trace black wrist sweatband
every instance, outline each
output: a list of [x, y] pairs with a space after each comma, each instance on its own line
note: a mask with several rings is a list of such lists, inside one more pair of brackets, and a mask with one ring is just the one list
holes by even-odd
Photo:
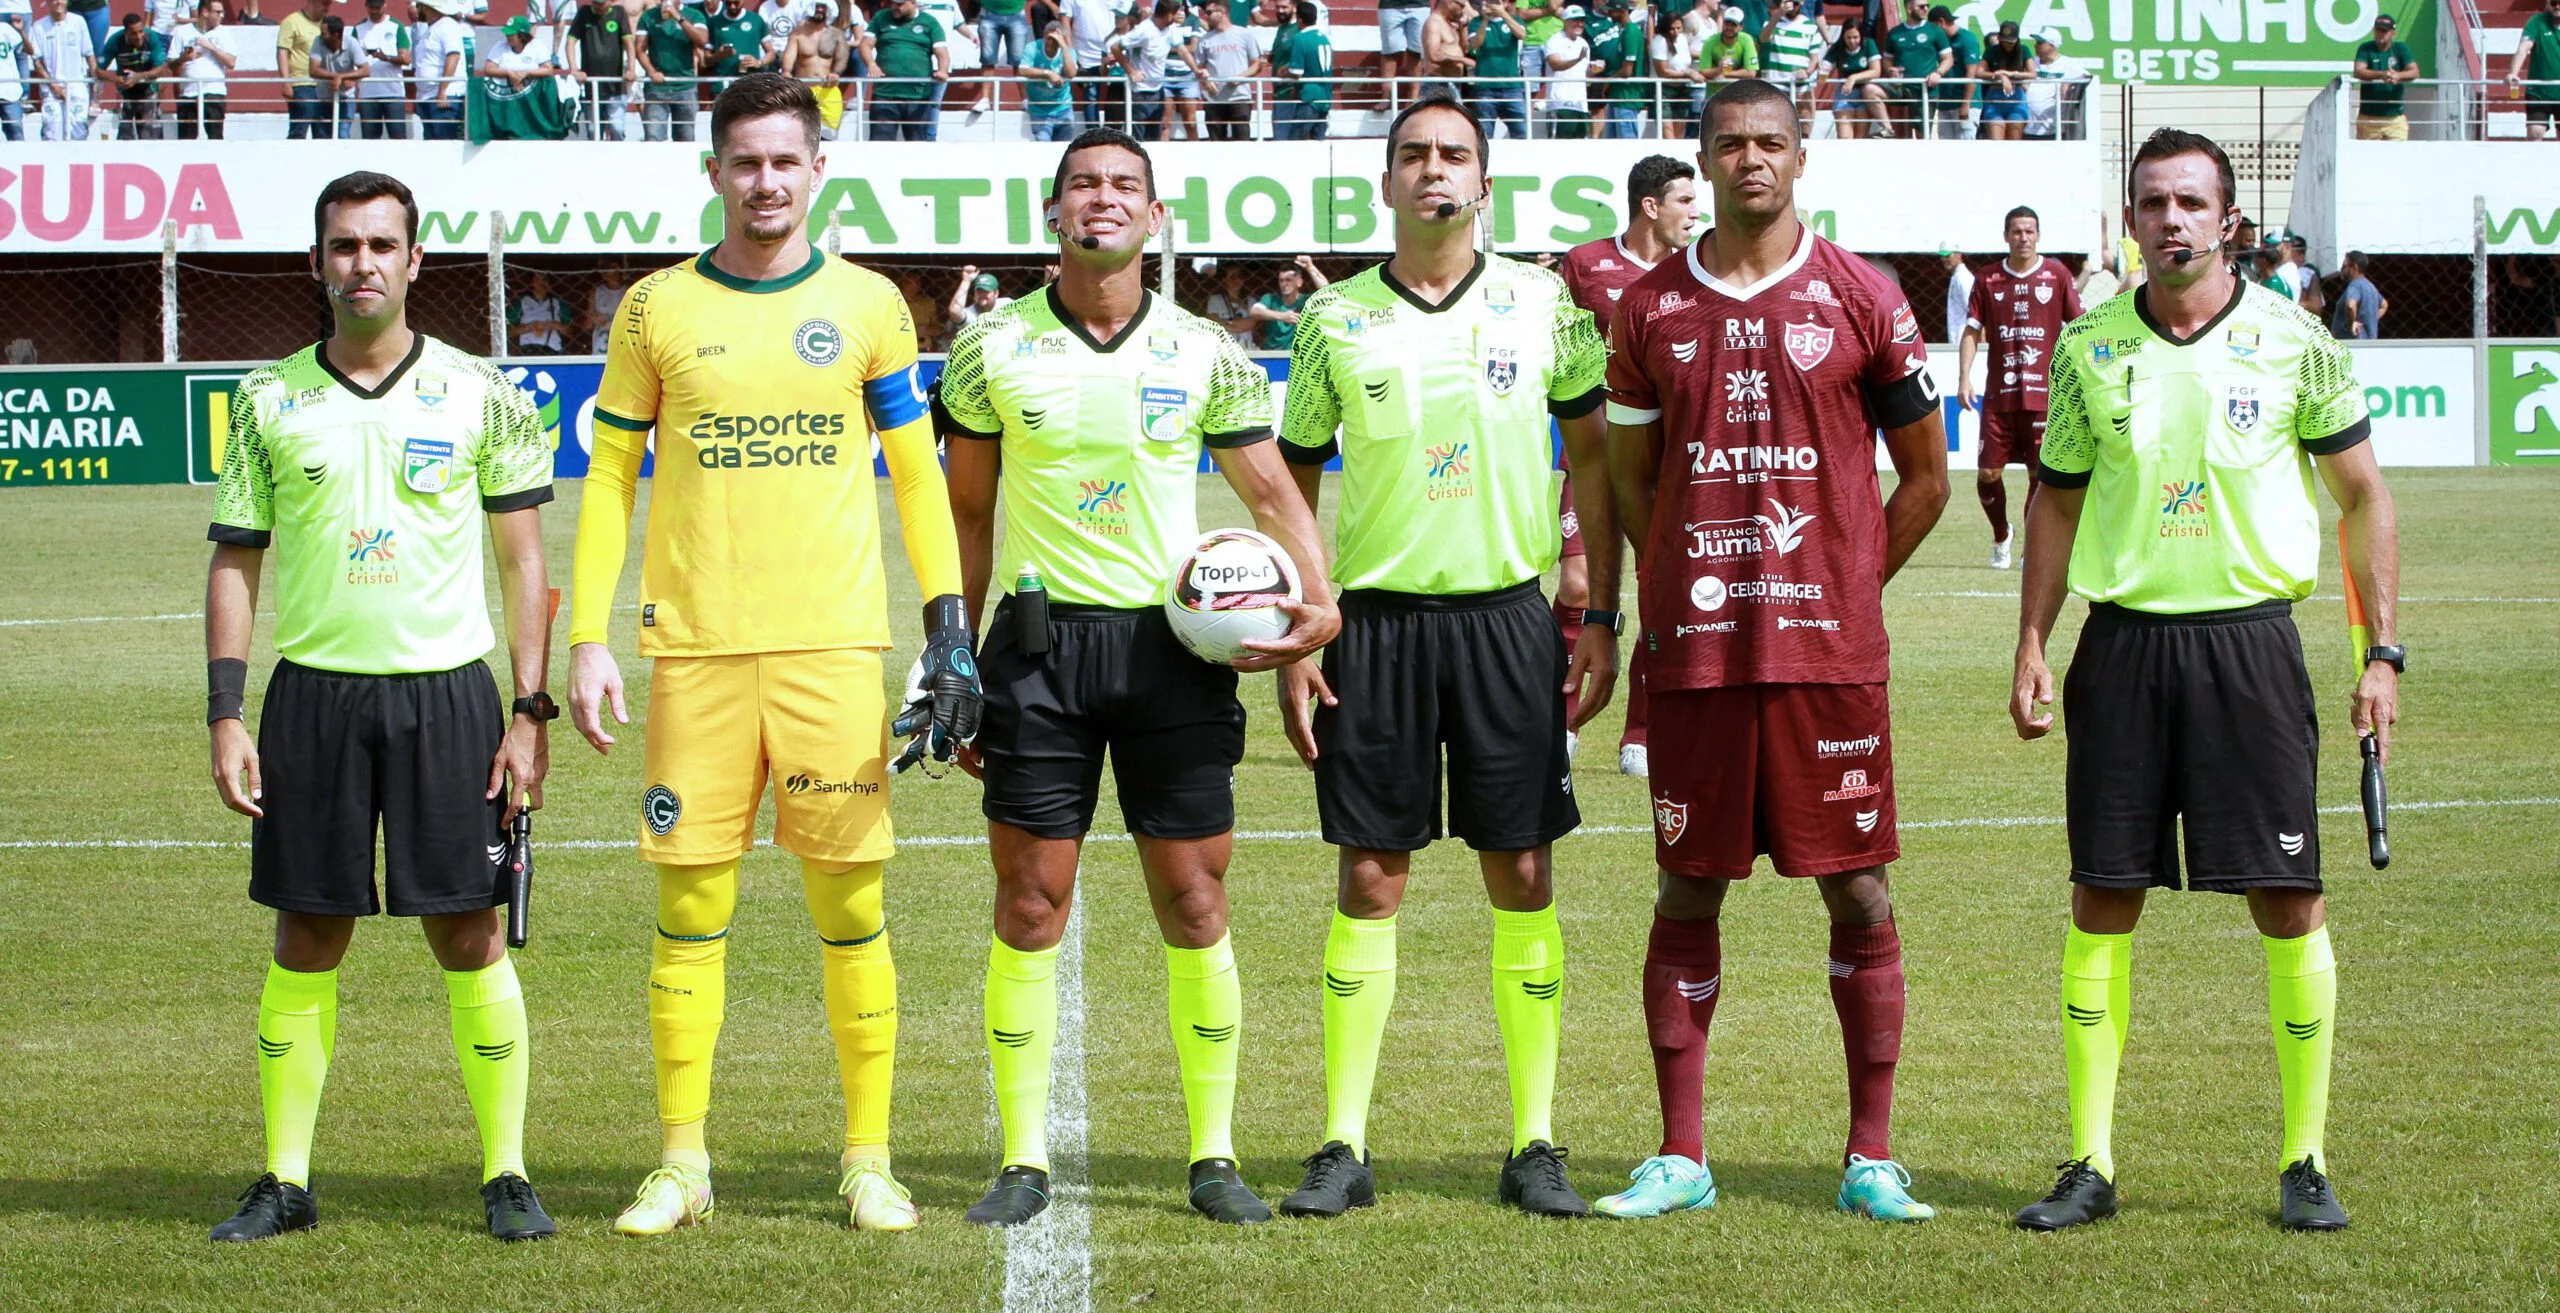
[[962, 598], [956, 594], [943, 594], [927, 601], [923, 608], [923, 619], [925, 630], [928, 635], [946, 628], [967, 628], [967, 614]]
[[208, 688], [207, 725], [227, 719], [244, 719], [244, 705], [247, 679], [247, 663], [242, 658], [210, 659], [207, 664]]

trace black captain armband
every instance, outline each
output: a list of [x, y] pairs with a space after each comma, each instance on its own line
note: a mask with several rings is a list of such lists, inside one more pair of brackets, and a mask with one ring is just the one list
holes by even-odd
[[1893, 429], [1914, 423], [1939, 410], [1940, 395], [1928, 370], [1924, 367], [1899, 380], [1881, 385], [1871, 385], [1867, 390], [1868, 403], [1880, 428]]
[[210, 659], [207, 664], [208, 686], [207, 725], [228, 719], [243, 720], [248, 664], [241, 658]]

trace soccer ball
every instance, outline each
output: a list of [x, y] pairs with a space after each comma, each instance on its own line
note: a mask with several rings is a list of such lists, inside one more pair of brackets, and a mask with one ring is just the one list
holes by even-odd
[[1188, 650], [1206, 662], [1223, 665], [1252, 653], [1241, 644], [1245, 639], [1274, 639], [1287, 631], [1291, 621], [1279, 604], [1300, 599], [1301, 589], [1293, 560], [1277, 542], [1259, 532], [1241, 528], [1216, 530], [1204, 535], [1176, 566], [1169, 581], [1164, 608], [1174, 635]]

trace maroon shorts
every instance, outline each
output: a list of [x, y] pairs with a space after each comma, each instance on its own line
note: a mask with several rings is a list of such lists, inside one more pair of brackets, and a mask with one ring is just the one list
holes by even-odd
[[2046, 429], [2047, 416], [2044, 412], [2021, 410], [1986, 410], [1980, 413], [1981, 444], [1977, 462], [1978, 470], [1996, 470], [2011, 464], [2020, 464], [2033, 471]]
[[1572, 481], [1569, 473], [1563, 481], [1559, 507], [1562, 542], [1561, 554], [1568, 557], [1586, 555], [1574, 502]]
[[1779, 875], [1795, 877], [1829, 875], [1890, 863], [1899, 857], [1886, 685], [1765, 684], [1691, 690], [1650, 690], [1650, 763], [1658, 866], [1670, 874], [1735, 879], [1749, 876], [1756, 854], [1768, 853]]

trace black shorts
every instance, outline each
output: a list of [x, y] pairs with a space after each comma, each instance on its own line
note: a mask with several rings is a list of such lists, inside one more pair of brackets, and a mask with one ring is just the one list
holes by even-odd
[[504, 800], [484, 797], [492, 762], [506, 726], [490, 668], [477, 662], [444, 672], [410, 675], [367, 675], [322, 671], [279, 660], [265, 692], [258, 732], [265, 816], [252, 824], [251, 900], [284, 911], [336, 916], [370, 916], [385, 909], [374, 882], [375, 831], [379, 822], [388, 909], [395, 916], [423, 916], [488, 909], [506, 901], [499, 878]]
[[1009, 597], [995, 610], [979, 659], [986, 704], [976, 747], [983, 761], [983, 813], [987, 818], [1047, 839], [1078, 838], [1091, 829], [1106, 749], [1110, 755], [1124, 824], [1134, 835], [1164, 839], [1196, 839], [1228, 832], [1234, 825], [1233, 772], [1243, 756], [1247, 718], [1237, 695], [1237, 671], [1201, 660], [1179, 644], [1161, 611], [1050, 604], [1050, 651], [1036, 658], [1022, 651]]
[[2525, 112], [2528, 125], [2538, 125], [2560, 127], [2560, 101], [2528, 100], [2525, 104]]
[[1580, 824], [1571, 784], [1563, 684], [1569, 660], [1559, 627], [1535, 580], [1494, 592], [1440, 597], [1356, 589], [1341, 596], [1342, 630], [1324, 656], [1324, 675], [1340, 705], [1316, 708], [1312, 725], [1319, 752], [1314, 771], [1323, 838], [1336, 845], [1400, 853], [1419, 850], [1441, 836], [1442, 747], [1447, 747], [1448, 831], [1479, 851], [1519, 851], [1549, 844]]
[[2321, 890], [2315, 786], [2318, 737], [2314, 698], [2288, 603], [2278, 601], [2230, 611], [2168, 617], [2093, 603], [2064, 682], [2063, 705], [2068, 748], [2067, 812], [2073, 881], [2111, 889], [2180, 888], [2179, 823], [2183, 816], [2187, 884], [2194, 889], [2235, 893], [2258, 887]]

